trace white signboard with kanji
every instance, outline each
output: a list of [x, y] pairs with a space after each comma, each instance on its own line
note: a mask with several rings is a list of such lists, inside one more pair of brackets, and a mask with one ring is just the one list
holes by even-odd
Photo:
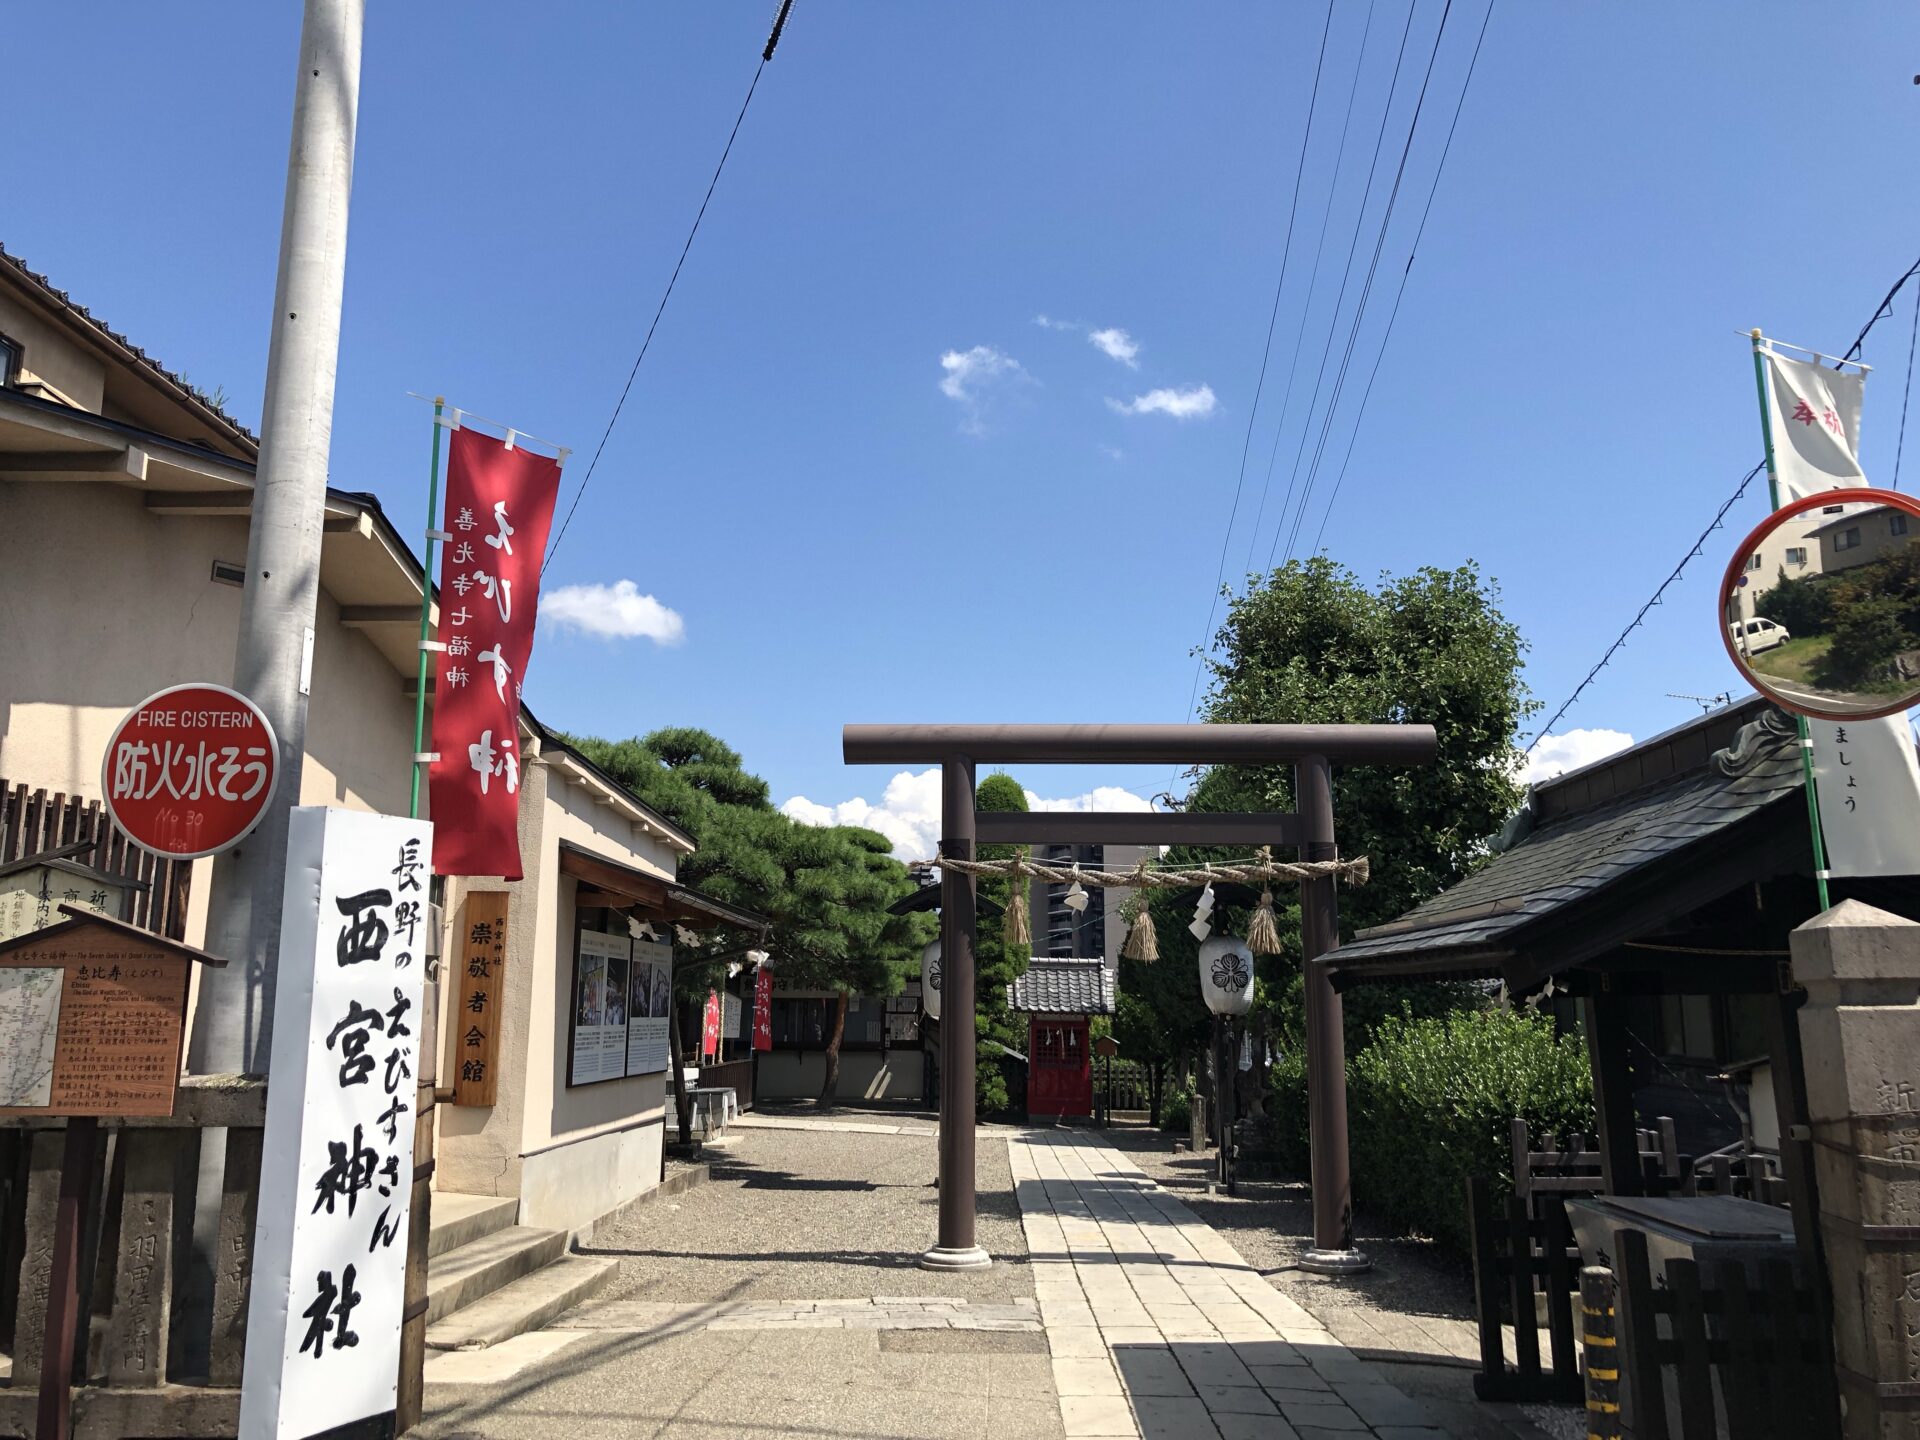
[[249, 1440], [300, 1440], [395, 1409], [414, 1143], [416, 1080], [433, 827], [426, 822], [322, 807], [298, 807], [291, 813], [272, 1053], [239, 1432]]
[[1813, 752], [1821, 829], [1830, 873], [1835, 876], [1920, 876], [1920, 767], [1909, 722], [1903, 713], [1878, 719], [1840, 722], [1817, 719], [1807, 721]]

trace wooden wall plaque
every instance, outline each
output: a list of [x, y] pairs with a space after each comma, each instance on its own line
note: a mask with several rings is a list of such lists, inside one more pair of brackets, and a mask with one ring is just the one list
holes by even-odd
[[454, 1040], [454, 1104], [461, 1106], [491, 1106], [496, 1102], [497, 1062], [505, 992], [504, 983], [509, 897], [506, 891], [468, 892], [447, 981], [454, 1000], [449, 1028]]
[[193, 949], [123, 923], [63, 906], [60, 911], [72, 919], [0, 944], [0, 1114], [84, 1117], [166, 1117], [172, 1114], [179, 1075], [190, 967], [194, 963], [224, 963]]

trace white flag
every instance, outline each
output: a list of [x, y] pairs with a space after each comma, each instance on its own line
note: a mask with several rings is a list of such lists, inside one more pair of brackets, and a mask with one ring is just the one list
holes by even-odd
[[1767, 346], [1764, 350], [1769, 377], [1768, 419], [1780, 504], [1840, 487], [1859, 487], [1868, 484], [1857, 458], [1864, 378], [1858, 370], [1843, 370], [1787, 358]]
[[1830, 872], [1836, 876], [1920, 876], [1920, 762], [1905, 713], [1872, 720], [1841, 722], [1809, 719], [1822, 833]]

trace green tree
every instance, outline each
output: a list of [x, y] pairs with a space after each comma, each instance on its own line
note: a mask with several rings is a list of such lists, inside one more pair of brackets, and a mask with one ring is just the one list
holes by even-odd
[[[976, 1103], [981, 1114], [1007, 1111], [1012, 1101], [1006, 1081], [1006, 1058], [1002, 1045], [1024, 1053], [1026, 1040], [1007, 1002], [1006, 987], [1026, 970], [1032, 953], [1031, 945], [1008, 945], [997, 916], [977, 926], [976, 957]], [[976, 808], [984, 812], [1026, 811], [1029, 807], [1022, 787], [1009, 774], [995, 773], [978, 782]], [[981, 900], [1002, 913], [1010, 900], [1012, 880], [1004, 877], [982, 877], [976, 888]], [[978, 848], [980, 859], [1003, 860], [1026, 855], [1027, 846], [985, 845]]]
[[[1341, 887], [1341, 935], [1390, 920], [1463, 878], [1487, 858], [1487, 845], [1525, 795], [1514, 737], [1535, 706], [1519, 677], [1525, 645], [1498, 607], [1498, 590], [1471, 563], [1454, 570], [1428, 568], [1369, 587], [1331, 560], [1317, 556], [1251, 580], [1245, 594], [1228, 595], [1228, 612], [1207, 662], [1212, 675], [1205, 716], [1216, 723], [1431, 723], [1439, 737], [1436, 760], [1412, 767], [1356, 766], [1336, 769], [1333, 788], [1336, 831], [1342, 856], [1368, 856], [1373, 876], [1365, 887]], [[1285, 1047], [1300, 1045], [1304, 1033], [1298, 895], [1290, 886], [1273, 892], [1285, 954], [1258, 965], [1263, 998], [1255, 1019]], [[1293, 810], [1292, 767], [1215, 767], [1201, 774], [1187, 800], [1190, 811]], [[1357, 1048], [1387, 1014], [1434, 1014], [1477, 999], [1477, 992], [1461, 985], [1358, 986], [1345, 996], [1349, 1043]], [[1163, 957], [1191, 968], [1193, 950], [1176, 899], [1155, 897]], [[1246, 913], [1226, 908], [1225, 924], [1242, 934]], [[1182, 859], [1225, 858], [1226, 852], [1181, 852]]]

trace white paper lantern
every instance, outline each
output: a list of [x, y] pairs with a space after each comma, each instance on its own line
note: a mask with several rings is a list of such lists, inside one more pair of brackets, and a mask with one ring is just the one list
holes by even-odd
[[941, 1018], [942, 956], [941, 942], [937, 938], [923, 949], [921, 971], [923, 1009], [926, 1016], [936, 1021]]
[[1200, 945], [1198, 953], [1198, 974], [1203, 997], [1210, 1011], [1215, 1014], [1236, 1016], [1246, 1014], [1252, 1004], [1254, 981], [1254, 962], [1252, 954], [1243, 940], [1223, 934], [1208, 939]]

